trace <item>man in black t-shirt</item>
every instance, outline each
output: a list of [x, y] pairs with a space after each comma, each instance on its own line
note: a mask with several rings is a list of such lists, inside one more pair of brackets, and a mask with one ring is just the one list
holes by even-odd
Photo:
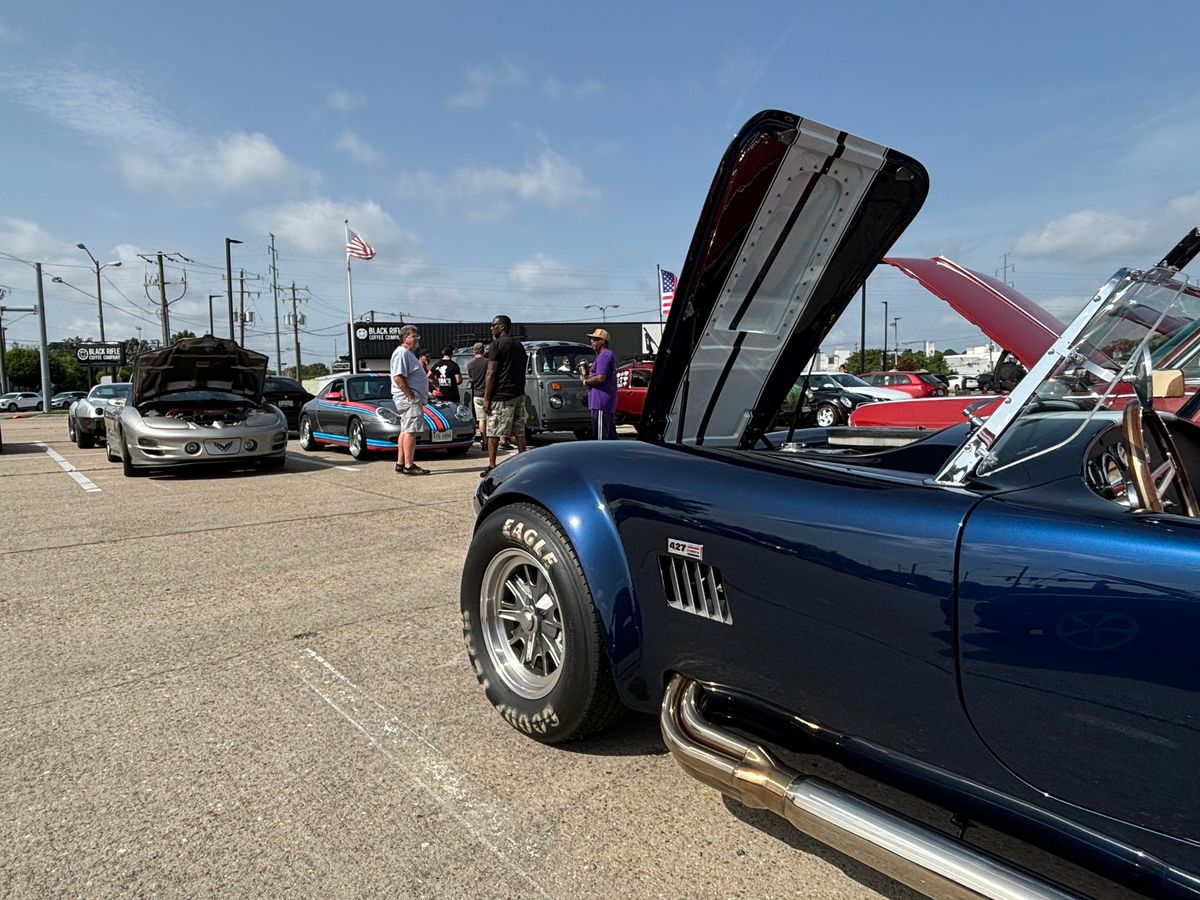
[[441, 399], [457, 403], [460, 399], [459, 386], [462, 382], [462, 375], [459, 366], [452, 358], [453, 347], [442, 347], [441, 358], [430, 366], [430, 381], [437, 386]]
[[514, 433], [519, 453], [527, 450], [524, 426], [525, 406], [524, 394], [527, 363], [527, 353], [522, 343], [510, 336], [511, 322], [509, 317], [501, 315], [492, 319], [491, 328], [493, 336], [485, 378], [483, 397], [483, 412], [487, 420], [486, 432], [487, 436], [488, 465], [480, 477], [485, 477], [496, 464], [496, 457], [501, 437]]
[[484, 343], [478, 342], [473, 345], [474, 358], [467, 364], [467, 373], [472, 395], [473, 407], [477, 426], [476, 430], [482, 448], [486, 449], [485, 416], [483, 410], [483, 397], [488, 361], [484, 354]]

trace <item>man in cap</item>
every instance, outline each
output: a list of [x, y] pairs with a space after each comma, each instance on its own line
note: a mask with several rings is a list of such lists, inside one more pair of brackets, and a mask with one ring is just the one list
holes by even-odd
[[615, 358], [609, 347], [610, 336], [606, 329], [598, 328], [587, 336], [597, 356], [587, 375], [581, 376], [582, 383], [588, 386], [588, 406], [592, 416], [593, 438], [605, 440], [616, 439], [615, 414], [617, 395]]
[[478, 439], [482, 448], [486, 449], [485, 414], [483, 409], [484, 389], [488, 361], [484, 354], [484, 343], [476, 342], [473, 346], [473, 359], [467, 364], [467, 373], [471, 391]]

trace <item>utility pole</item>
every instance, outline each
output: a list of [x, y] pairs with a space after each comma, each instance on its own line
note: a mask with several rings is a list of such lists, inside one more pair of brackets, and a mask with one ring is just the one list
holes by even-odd
[[163, 254], [161, 251], [157, 253], [158, 278], [160, 290], [162, 329], [162, 346], [165, 348], [170, 346], [170, 337], [168, 303], [166, 295], [163, 258]]
[[245, 274], [244, 269], [239, 269], [239, 344], [244, 347], [245, 343], [244, 335], [246, 318], [244, 305], [245, 297]]
[[1008, 261], [1009, 253], [1005, 252], [1002, 256], [1002, 267], [996, 270], [996, 276], [1006, 285], [1011, 287], [1014, 286], [1008, 279], [1008, 274], [1010, 270], [1015, 272], [1015, 265], [1010, 265]]
[[896, 366], [898, 369], [900, 352], [900, 343], [898, 339], [898, 323], [902, 317], [898, 316], [892, 318], [893, 336], [893, 344], [895, 348]]
[[887, 359], [888, 349], [887, 337], [888, 321], [888, 301], [882, 301], [884, 313], [883, 330], [883, 349], [882, 370], [888, 371]]
[[292, 298], [292, 319], [295, 355], [295, 376], [296, 380], [301, 380], [301, 353], [298, 327], [300, 323], [297, 307], [296, 286], [293, 280], [291, 288]]
[[861, 375], [867, 371], [865, 359], [867, 293], [866, 288], [866, 280], [864, 280], [861, 290], [860, 355], [858, 370], [857, 374]]
[[6, 344], [5, 337], [5, 329], [3, 325], [3, 314], [5, 310], [2, 304], [9, 291], [8, 287], [0, 285], [0, 393], [8, 393], [7, 377], [5, 367]]
[[274, 235], [270, 233], [270, 243], [271, 265], [275, 330], [277, 373], [282, 373], [282, 358], [279, 313], [279, 297], [277, 255]]
[[40, 336], [41, 373], [43, 402], [42, 410], [49, 413], [50, 407], [51, 388], [45, 306], [44, 288], [42, 274], [42, 265], [39, 261], [35, 266], [37, 282], [38, 309]]

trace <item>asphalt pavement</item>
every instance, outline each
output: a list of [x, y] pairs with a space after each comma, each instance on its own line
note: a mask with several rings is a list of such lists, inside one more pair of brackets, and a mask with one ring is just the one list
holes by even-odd
[[82, 451], [67, 441], [63, 415], [4, 417], [0, 485], [0, 895], [16, 897], [747, 897], [910, 898], [915, 894], [798, 834], [768, 813], [743, 808], [685, 775], [665, 752], [654, 718], [631, 715], [598, 739], [564, 748], [544, 747], [516, 733], [489, 707], [465, 657], [458, 603], [459, 574], [472, 529], [471, 497], [486, 461], [477, 449], [463, 458], [421, 457], [433, 474], [420, 479], [396, 475], [387, 457], [360, 463], [335, 450], [305, 453], [293, 442], [282, 472], [193, 472], [126, 479], [100, 448]]

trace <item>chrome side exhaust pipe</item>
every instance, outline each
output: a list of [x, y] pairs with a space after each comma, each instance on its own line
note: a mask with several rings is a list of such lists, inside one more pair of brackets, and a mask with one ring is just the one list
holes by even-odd
[[1025, 873], [988, 854], [819, 779], [801, 776], [775, 759], [768, 751], [705, 720], [699, 705], [698, 683], [677, 674], [668, 685], [660, 715], [660, 726], [665, 742], [676, 761], [693, 777], [750, 807], [769, 810], [791, 822], [798, 830], [933, 898], [988, 898], [998, 900], [1080, 900], [1078, 896]]

